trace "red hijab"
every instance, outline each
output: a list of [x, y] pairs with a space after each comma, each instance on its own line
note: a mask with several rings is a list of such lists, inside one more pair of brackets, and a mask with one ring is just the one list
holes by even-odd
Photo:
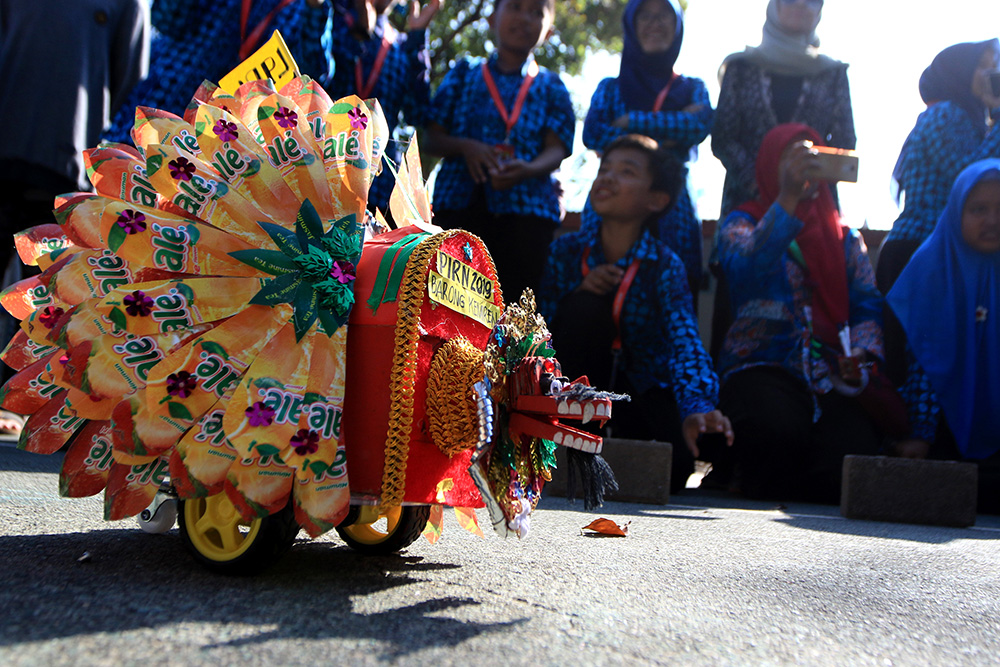
[[[795, 240], [801, 250], [806, 266], [807, 283], [812, 291], [813, 328], [815, 337], [840, 350], [838, 331], [848, 321], [849, 313], [848, 283], [844, 245], [844, 231], [829, 185], [822, 181], [814, 198], [800, 201], [793, 215], [805, 224]], [[760, 220], [776, 200], [780, 192], [779, 165], [782, 154], [788, 145], [798, 140], [807, 139], [818, 145], [824, 145], [817, 132], [807, 125], [790, 123], [777, 126], [767, 133], [763, 139], [756, 162], [756, 177], [759, 194], [758, 199], [744, 203], [738, 209]]]

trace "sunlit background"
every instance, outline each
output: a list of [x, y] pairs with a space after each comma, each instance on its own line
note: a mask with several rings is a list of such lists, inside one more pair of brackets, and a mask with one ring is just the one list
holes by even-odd
[[[827, 0], [818, 32], [824, 53], [851, 64], [849, 74], [860, 160], [859, 184], [841, 184], [841, 200], [846, 223], [857, 228], [864, 225], [878, 229], [890, 227], [898, 212], [890, 189], [891, 173], [904, 139], [924, 107], [916, 87], [920, 74], [940, 50], [957, 42], [978, 41], [1000, 36], [1000, 0], [950, 0], [946, 2], [883, 0]], [[728, 54], [759, 43], [767, 0], [690, 0], [685, 19], [685, 39], [676, 68], [679, 73], [704, 79], [715, 107], [719, 95], [718, 66]], [[724, 169], [711, 153], [710, 139], [701, 146], [699, 160], [691, 165], [690, 188], [701, 218], [718, 218]], [[580, 210], [597, 167], [596, 160], [581, 145], [579, 127], [574, 155], [563, 164], [561, 176], [567, 189], [567, 210]], [[564, 77], [578, 109], [585, 110], [600, 79], [618, 74], [619, 56], [595, 52], [589, 55], [582, 76]]]

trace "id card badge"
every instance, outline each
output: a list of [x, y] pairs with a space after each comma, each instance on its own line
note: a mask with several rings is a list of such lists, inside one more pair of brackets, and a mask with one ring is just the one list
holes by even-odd
[[502, 165], [515, 159], [516, 155], [514, 147], [508, 143], [494, 145], [494, 151], [498, 162]]

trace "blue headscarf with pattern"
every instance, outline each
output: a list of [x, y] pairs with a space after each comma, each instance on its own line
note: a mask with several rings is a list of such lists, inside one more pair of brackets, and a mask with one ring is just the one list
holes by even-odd
[[[674, 39], [667, 51], [645, 54], [640, 44], [635, 27], [636, 15], [645, 0], [630, 0], [623, 15], [623, 49], [618, 84], [623, 101], [629, 110], [646, 111], [652, 110], [656, 97], [670, 82], [674, 74], [673, 68], [680, 51], [683, 39], [683, 12], [677, 0], [659, 0], [675, 14], [676, 28]], [[665, 111], [682, 109], [690, 104], [694, 85], [684, 77], [678, 77], [671, 88], [661, 110]]]
[[902, 324], [914, 355], [928, 376], [963, 456], [972, 459], [983, 459], [1000, 450], [1000, 252], [985, 255], [973, 249], [962, 239], [962, 218], [966, 199], [977, 184], [986, 180], [1000, 180], [1000, 159], [978, 161], [965, 169], [956, 179], [947, 204], [933, 232], [915, 253], [887, 296], [887, 300]]

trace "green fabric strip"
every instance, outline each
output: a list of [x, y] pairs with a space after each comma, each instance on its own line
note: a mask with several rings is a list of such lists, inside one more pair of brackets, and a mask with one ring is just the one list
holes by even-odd
[[[381, 259], [377, 277], [371, 294], [367, 301], [367, 305], [371, 308], [374, 315], [382, 303], [395, 300], [402, 274], [401, 269], [397, 278], [394, 266], [402, 266], [405, 270], [405, 265], [413, 249], [423, 237], [428, 236], [427, 232], [421, 232], [416, 234], [407, 235], [392, 245]], [[387, 299], [387, 290], [391, 297]], [[394, 277], [396, 282], [391, 284]]]

